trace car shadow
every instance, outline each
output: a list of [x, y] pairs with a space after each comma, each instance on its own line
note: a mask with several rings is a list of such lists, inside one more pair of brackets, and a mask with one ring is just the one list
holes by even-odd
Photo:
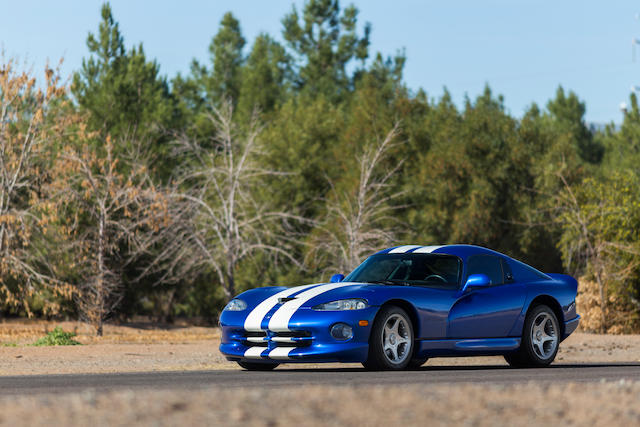
[[[555, 363], [547, 367], [541, 368], [513, 368], [507, 365], [450, 365], [430, 366], [427, 364], [419, 368], [412, 369], [411, 371], [419, 372], [422, 371], [470, 371], [495, 370], [511, 370], [516, 371], [538, 369], [584, 369], [593, 368], [636, 367], [640, 368], [640, 363], [634, 362], [605, 362], [601, 363], [587, 363], [583, 364], [577, 363]], [[276, 369], [276, 371], [299, 372], [321, 372], [334, 373], [341, 372], [345, 373], [354, 372], [367, 372], [364, 367], [360, 367], [312, 368], [296, 368], [289, 365]]]
[[470, 365], [466, 366], [454, 365], [433, 366], [425, 365], [415, 370], [434, 371], [470, 370], [519, 370], [542, 369], [579, 369], [592, 368], [615, 367], [640, 367], [640, 363], [630, 362], [604, 362], [602, 363], [587, 363], [583, 364], [577, 363], [554, 363], [547, 367], [539, 368], [513, 368], [507, 365]]

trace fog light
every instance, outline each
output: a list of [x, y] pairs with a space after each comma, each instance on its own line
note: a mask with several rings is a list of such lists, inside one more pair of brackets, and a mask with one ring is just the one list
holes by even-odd
[[353, 331], [352, 327], [344, 323], [337, 323], [331, 327], [331, 333], [332, 337], [338, 340], [347, 340], [353, 337]]

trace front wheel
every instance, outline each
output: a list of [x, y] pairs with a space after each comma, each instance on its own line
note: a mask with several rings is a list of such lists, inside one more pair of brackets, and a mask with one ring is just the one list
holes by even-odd
[[383, 307], [374, 321], [369, 342], [369, 352], [367, 361], [363, 363], [364, 367], [371, 370], [403, 370], [410, 364], [414, 349], [414, 337], [412, 324], [406, 312], [401, 308], [394, 306]]
[[526, 316], [520, 348], [517, 352], [505, 355], [505, 360], [513, 367], [545, 367], [552, 363], [556, 356], [559, 346], [559, 340], [560, 330], [557, 319], [553, 311], [547, 305], [540, 305], [533, 308]]
[[237, 363], [243, 368], [250, 371], [269, 371], [274, 369], [280, 364], [276, 363], [268, 363], [250, 362], [238, 361]]

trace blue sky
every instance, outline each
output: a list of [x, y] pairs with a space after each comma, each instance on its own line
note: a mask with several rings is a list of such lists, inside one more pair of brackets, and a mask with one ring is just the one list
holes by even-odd
[[[596, 123], [621, 122], [620, 103], [627, 100], [632, 85], [640, 85], [640, 44], [636, 62], [632, 62], [632, 38], [640, 36], [640, 3], [627, 0], [554, 0], [484, 0], [480, 1], [358, 0], [351, 2], [341, 0], [342, 6], [353, 3], [360, 9], [360, 21], [372, 23], [371, 50], [390, 55], [405, 47], [408, 60], [405, 70], [405, 80], [412, 89], [424, 88], [431, 97], [439, 97], [446, 85], [459, 105], [466, 95], [474, 98], [488, 82], [495, 93], [503, 93], [508, 111], [518, 116], [533, 102], [544, 105], [559, 84], [574, 91], [587, 102], [587, 121]], [[148, 56], [157, 58], [163, 74], [171, 77], [178, 72], [187, 72], [192, 58], [207, 61], [207, 47], [223, 14], [230, 9], [240, 21], [245, 38], [250, 41], [263, 30], [281, 39], [281, 19], [294, 3], [301, 8], [302, 0], [250, 0], [170, 1], [112, 0], [111, 4], [128, 46], [142, 42]], [[87, 51], [85, 40], [88, 32], [97, 30], [101, 0], [0, 0], [0, 43], [8, 56], [17, 56], [38, 68], [49, 58], [53, 61], [65, 56], [63, 72], [68, 74], [79, 67]]]

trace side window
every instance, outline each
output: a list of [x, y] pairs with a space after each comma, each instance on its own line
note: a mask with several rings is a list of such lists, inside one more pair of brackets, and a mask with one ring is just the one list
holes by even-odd
[[513, 273], [510, 267], [508, 262], [504, 259], [501, 260], [502, 264], [502, 268], [504, 273], [504, 283], [509, 283], [514, 282], [514, 278]]
[[512, 259], [508, 261], [508, 264], [511, 269], [513, 273], [514, 280], [516, 280], [519, 282], [527, 282], [541, 280], [547, 280], [550, 278], [548, 276], [530, 266], [518, 261]]
[[473, 255], [467, 259], [467, 277], [473, 274], [486, 274], [490, 279], [492, 285], [495, 285], [504, 283], [504, 278], [501, 263], [501, 259], [497, 257], [489, 255]]

